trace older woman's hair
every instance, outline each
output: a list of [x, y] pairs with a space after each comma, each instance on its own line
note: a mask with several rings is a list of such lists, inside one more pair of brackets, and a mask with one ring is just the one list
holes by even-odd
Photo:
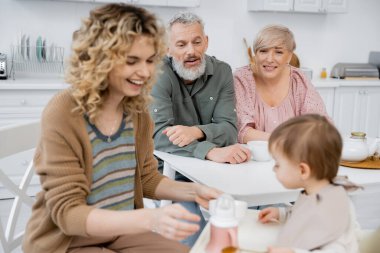
[[269, 150], [278, 152], [291, 161], [297, 163], [306, 163], [311, 169], [311, 174], [317, 179], [326, 179], [332, 182], [333, 178], [336, 177], [338, 171], [342, 149], [342, 141], [341, 136], [336, 128], [323, 116], [316, 114], [308, 114], [292, 118], [278, 126], [272, 133], [269, 139]]
[[[91, 122], [93, 122], [102, 103], [107, 92], [108, 82], [107, 78], [110, 71], [116, 66], [126, 64], [127, 55], [136, 38], [140, 36], [146, 36], [152, 39], [156, 54], [155, 60], [158, 65], [166, 51], [164, 39], [165, 29], [158, 21], [155, 15], [142, 8], [130, 5], [122, 4], [109, 4], [90, 11], [90, 17], [83, 20], [80, 29], [74, 32], [73, 36], [72, 53], [66, 75], [66, 81], [72, 85], [73, 96], [78, 106], [73, 110], [83, 114], [87, 114]], [[134, 97], [125, 97], [123, 101], [124, 110], [130, 115], [147, 110], [150, 99], [150, 92], [155, 78], [154, 74], [145, 86], [144, 84], [141, 95]]]
[[273, 47], [280, 46], [284, 46], [288, 51], [292, 52], [296, 49], [296, 45], [293, 34], [287, 27], [279, 25], [270, 25], [263, 28], [257, 35], [255, 40], [253, 44], [253, 48], [255, 53], [262, 49], [267, 49]]
[[203, 31], [204, 29], [204, 23], [201, 18], [197, 15], [193, 13], [189, 12], [180, 12], [176, 14], [170, 19], [168, 26], [168, 30], [170, 31], [170, 29], [174, 24], [178, 23], [188, 25], [198, 23], [201, 25]]

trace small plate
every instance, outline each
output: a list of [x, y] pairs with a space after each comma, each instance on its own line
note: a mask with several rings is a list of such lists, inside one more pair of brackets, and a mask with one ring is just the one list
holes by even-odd
[[36, 56], [38, 61], [41, 62], [42, 60], [42, 39], [40, 35], [37, 39], [36, 44]]
[[22, 35], [21, 40], [21, 45], [20, 43], [21, 49], [21, 56], [24, 60], [26, 57], [26, 35], [24, 35], [26, 34]]
[[47, 58], [46, 55], [47, 51], [46, 53], [46, 39], [44, 39], [42, 45], [42, 49], [41, 54], [43, 62], [44, 60], [45, 62]]
[[30, 36], [28, 36], [26, 40], [26, 57], [29, 61], [30, 57]]

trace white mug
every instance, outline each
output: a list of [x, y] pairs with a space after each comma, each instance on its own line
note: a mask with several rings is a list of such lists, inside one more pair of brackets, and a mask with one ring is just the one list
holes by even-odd
[[252, 159], [256, 161], [263, 162], [271, 160], [272, 158], [269, 152], [268, 145], [268, 141], [249, 141], [247, 144], [249, 149], [250, 149], [252, 155]]

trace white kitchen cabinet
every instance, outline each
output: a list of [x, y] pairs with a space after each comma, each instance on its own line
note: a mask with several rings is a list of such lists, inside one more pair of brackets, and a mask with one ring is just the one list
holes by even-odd
[[69, 86], [61, 83], [63, 81], [52, 81], [53, 83], [49, 82], [49, 81], [44, 84], [36, 84], [32, 82], [19, 83], [16, 81], [9, 80], [0, 82], [0, 125], [5, 125], [35, 119], [39, 119], [44, 108], [51, 98], [59, 91]]
[[347, 0], [324, 0], [323, 3], [323, 8], [325, 12], [330, 13], [343, 13], [347, 12], [348, 8]]
[[305, 12], [314, 12], [318, 13], [319, 12], [323, 12], [324, 10], [322, 7], [323, 0], [294, 0], [294, 4], [293, 9], [294, 11]]
[[334, 121], [343, 136], [347, 136], [353, 131], [361, 131], [367, 133], [367, 136], [374, 137], [380, 136], [380, 87], [357, 86], [357, 87], [338, 87], [335, 92], [334, 113]]
[[153, 6], [166, 6], [167, 4], [167, 0], [130, 0], [125, 2], [138, 5]]
[[296, 12], [322, 13], [340, 13], [347, 12], [347, 0], [247, 0], [247, 6], [248, 10], [257, 11], [273, 11]]
[[[150, 6], [166, 6], [167, 4], [167, 0], [121, 0], [123, 1], [118, 1], [120, 2], [131, 4], [141, 5]], [[98, 3], [113, 3], [118, 2], [114, 0], [92, 0], [93, 2]], [[79, 0], [77, 1], [81, 1], [83, 0]]]
[[334, 104], [335, 88], [333, 87], [316, 87], [317, 90], [321, 96], [324, 102], [328, 115], [333, 119], [334, 117]]
[[248, 10], [259, 11], [289, 11], [293, 10], [293, 0], [247, 0]]
[[11, 123], [15, 123], [21, 121], [35, 119], [39, 118], [43, 109], [47, 102], [50, 98], [52, 94], [46, 91], [38, 91], [38, 92], [31, 90], [20, 91], [8, 90], [3, 90], [0, 94], [0, 125], [5, 125]]
[[[59, 1], [74, 2], [94, 2], [94, 0], [49, 0], [52, 1]], [[115, 1], [109, 0], [107, 1], [112, 2], [113, 2]], [[106, 1], [108, 0], [104, 0]]]
[[126, 2], [128, 2], [132, 4], [134, 4], [146, 6], [153, 6], [172, 7], [198, 7], [200, 4], [200, 0], [130, 0]]
[[200, 5], [200, 0], [167, 0], [167, 6], [170, 7], [199, 7]]
[[54, 1], [63, 1], [80, 2], [84, 2], [105, 3], [115, 3], [120, 2], [145, 6], [149, 6], [170, 7], [198, 7], [200, 4], [200, 0], [122, 0], [118, 1], [112, 0], [51, 0]]

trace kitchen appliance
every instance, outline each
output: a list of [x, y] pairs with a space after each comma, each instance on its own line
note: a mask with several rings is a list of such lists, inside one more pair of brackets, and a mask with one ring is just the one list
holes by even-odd
[[7, 58], [5, 54], [0, 53], [0, 79], [7, 79]]
[[371, 64], [367, 63], [339, 63], [335, 64], [331, 72], [331, 77], [333, 78], [346, 79], [354, 79], [358, 78], [371, 79], [379, 79], [379, 71], [377, 67]]
[[369, 64], [371, 64], [377, 67], [380, 74], [380, 51], [371, 51], [369, 55]]

